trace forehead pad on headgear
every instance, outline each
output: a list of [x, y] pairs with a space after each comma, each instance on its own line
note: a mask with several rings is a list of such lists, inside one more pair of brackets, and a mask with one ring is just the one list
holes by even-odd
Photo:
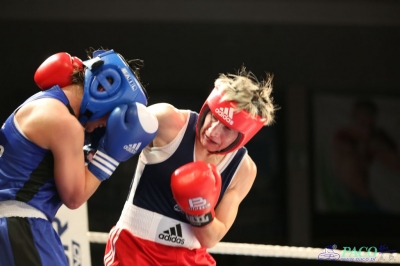
[[137, 102], [147, 105], [147, 97], [144, 89], [129, 66], [121, 56], [112, 50], [105, 51], [99, 50], [93, 53], [93, 58], [82, 62], [86, 67], [85, 74], [84, 89], [84, 93], [80, 109], [80, 121], [83, 125], [87, 122], [96, 120], [111, 112], [116, 107], [121, 104]]
[[204, 122], [205, 115], [210, 111], [219, 121], [229, 128], [230, 128], [239, 132], [239, 138], [223, 151], [219, 151], [220, 154], [231, 152], [244, 146], [264, 125], [265, 119], [259, 116], [253, 117], [245, 110], [237, 111], [237, 103], [232, 101], [226, 101], [222, 100], [223, 96], [223, 92], [219, 88], [214, 88], [201, 109], [199, 114], [199, 118], [196, 131], [198, 135], [202, 125], [198, 124]]

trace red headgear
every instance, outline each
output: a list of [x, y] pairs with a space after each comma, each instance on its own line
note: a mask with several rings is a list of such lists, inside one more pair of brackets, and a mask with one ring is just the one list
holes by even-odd
[[201, 108], [196, 126], [196, 134], [199, 138], [200, 130], [208, 112], [211, 111], [218, 120], [226, 126], [239, 132], [238, 138], [229, 146], [223, 150], [214, 153], [225, 154], [236, 150], [242, 147], [264, 126], [266, 119], [259, 116], [253, 117], [244, 109], [239, 112], [236, 111], [237, 102], [231, 101], [222, 101], [223, 93], [216, 86], [213, 90]]

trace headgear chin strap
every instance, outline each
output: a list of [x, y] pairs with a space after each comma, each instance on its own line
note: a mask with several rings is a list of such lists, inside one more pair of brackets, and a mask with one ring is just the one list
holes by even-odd
[[214, 152], [214, 153], [225, 154], [236, 150], [244, 146], [265, 124], [265, 119], [258, 116], [254, 117], [249, 114], [246, 110], [236, 111], [237, 102], [231, 101], [222, 101], [223, 93], [217, 88], [215, 87], [201, 108], [196, 126], [196, 134], [199, 138], [201, 128], [204, 123], [205, 117], [210, 110], [216, 118], [227, 127], [228, 127], [239, 132], [238, 138], [229, 146], [223, 150]]
[[137, 102], [147, 105], [147, 97], [144, 89], [129, 66], [121, 56], [112, 50], [105, 51], [103, 50], [98, 50], [93, 53], [93, 58], [82, 62], [86, 67], [85, 73], [84, 92], [80, 110], [80, 115], [79, 120], [83, 126], [86, 122], [96, 120], [111, 112], [114, 108], [121, 104]]

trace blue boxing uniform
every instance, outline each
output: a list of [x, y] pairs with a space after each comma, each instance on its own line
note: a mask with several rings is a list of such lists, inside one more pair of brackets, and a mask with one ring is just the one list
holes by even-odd
[[[22, 105], [14, 113], [10, 115], [0, 130], [0, 266], [18, 266], [55, 265], [59, 266], [68, 265], [60, 239], [51, 224], [62, 203], [57, 191], [54, 178], [54, 162], [52, 152], [42, 148], [30, 141], [19, 129], [14, 119], [14, 115]], [[73, 116], [73, 112], [69, 105], [69, 101], [59, 85], [52, 88], [38, 93], [29, 98], [24, 104], [42, 98], [54, 98], [64, 103]]]
[[[28, 99], [10, 115], [0, 130], [0, 266], [67, 266], [68, 262], [60, 238], [53, 228], [52, 223], [57, 212], [63, 203], [69, 206], [78, 206], [88, 199], [101, 182], [110, 177], [120, 162], [125, 161], [136, 154], [152, 140], [157, 132], [158, 124], [157, 118], [147, 111], [147, 94], [130, 66], [121, 55], [111, 50], [95, 50], [91, 59], [82, 62], [82, 66], [66, 52], [58, 53], [48, 58], [37, 70], [35, 78], [44, 90], [34, 95]], [[98, 142], [97, 150], [86, 171], [84, 159], [79, 166], [79, 146], [84, 144], [80, 135], [74, 133], [85, 128], [90, 134], [90, 121], [93, 127], [100, 124], [100, 119], [107, 120], [107, 127], [103, 136]], [[41, 108], [50, 114], [55, 111], [59, 111], [61, 118], [57, 121], [70, 128], [72, 132], [66, 132], [70, 138], [62, 139], [65, 131], [49, 116], [40, 117]], [[59, 109], [59, 105], [45, 105], [36, 100], [45, 98], [58, 100], [66, 106]], [[54, 172], [72, 163], [76, 171], [70, 171], [54, 176]], [[54, 125], [58, 128], [41, 133]], [[68, 119], [70, 114], [79, 120]], [[66, 195], [64, 203], [59, 195]], [[60, 87], [65, 81], [67, 85]]]

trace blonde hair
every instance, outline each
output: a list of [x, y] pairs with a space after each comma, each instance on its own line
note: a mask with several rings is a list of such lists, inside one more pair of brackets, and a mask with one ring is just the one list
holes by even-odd
[[264, 125], [270, 125], [274, 122], [275, 116], [275, 111], [280, 108], [273, 103], [273, 97], [271, 96], [272, 90], [272, 86], [273, 74], [267, 73], [267, 77], [266, 80], [259, 81], [251, 71], [246, 71], [244, 66], [235, 74], [222, 74], [215, 80], [215, 86], [224, 92], [223, 101], [233, 101], [237, 103], [237, 111], [246, 110], [250, 115], [254, 117], [258, 115], [266, 120]]

